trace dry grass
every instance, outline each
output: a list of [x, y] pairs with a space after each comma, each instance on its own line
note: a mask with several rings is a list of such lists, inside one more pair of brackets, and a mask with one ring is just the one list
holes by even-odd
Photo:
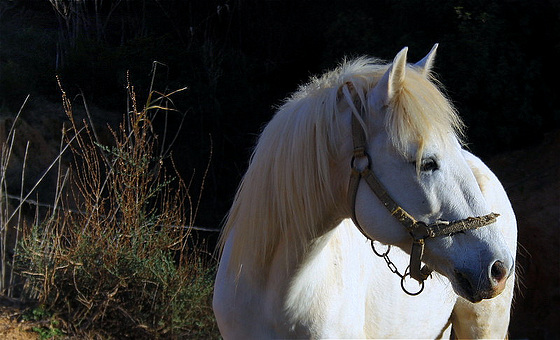
[[[59, 321], [57, 328], [68, 334], [94, 338], [215, 338], [219, 336], [210, 305], [213, 282], [213, 264], [203, 258], [190, 239], [190, 227], [194, 224], [197, 202], [190, 197], [188, 187], [176, 171], [170, 156], [157, 151], [164, 150], [153, 131], [152, 120], [157, 113], [172, 108], [170, 95], [151, 91], [144, 107], [139, 107], [133, 87], [128, 86], [130, 108], [119, 127], [111, 132], [113, 140], [110, 146], [101, 144], [91, 120], [75, 121], [72, 104], [61, 86], [63, 104], [70, 126], [64, 130], [60, 155], [51, 166], [59, 172], [54, 204], [47, 214], [24, 228], [15, 255], [17, 271], [23, 284], [22, 297], [36, 304], [44, 314]], [[71, 164], [67, 169], [60, 160], [67, 149], [71, 154]], [[0, 204], [0, 216], [7, 215]]]

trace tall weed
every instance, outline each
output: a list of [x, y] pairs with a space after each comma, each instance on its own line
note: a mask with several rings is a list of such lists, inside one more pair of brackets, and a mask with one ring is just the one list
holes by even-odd
[[63, 321], [63, 329], [70, 334], [115, 338], [178, 338], [191, 337], [216, 338], [218, 334], [210, 305], [212, 288], [213, 266], [192, 243], [189, 226], [193, 226], [196, 215], [196, 204], [189, 195], [189, 187], [174, 169], [172, 158], [156, 150], [163, 150], [153, 130], [152, 121], [158, 112], [172, 110], [170, 95], [152, 91], [145, 106], [139, 109], [133, 87], [128, 85], [129, 109], [119, 127], [111, 131], [113, 141], [110, 146], [100, 143], [94, 126], [88, 120], [76, 121], [71, 103], [61, 86], [63, 104], [69, 120], [69, 128], [65, 129], [65, 141], [72, 153], [72, 163], [65, 176], [59, 176], [59, 188], [56, 195], [64, 208], [53, 208], [46, 219], [27, 228], [19, 244], [17, 263], [25, 283], [23, 292], [25, 297], [40, 304], [43, 308]]

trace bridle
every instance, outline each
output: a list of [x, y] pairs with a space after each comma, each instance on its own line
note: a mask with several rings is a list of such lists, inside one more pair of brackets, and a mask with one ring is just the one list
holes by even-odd
[[[352, 113], [352, 135], [354, 148], [351, 163], [351, 173], [348, 191], [349, 203], [352, 213], [352, 220], [363, 235], [370, 240], [374, 253], [384, 258], [392, 272], [401, 277], [401, 287], [408, 295], [417, 295], [421, 293], [424, 287], [424, 280], [430, 276], [432, 269], [426, 266], [421, 266], [425, 243], [426, 239], [453, 235], [468, 230], [476, 229], [494, 223], [499, 215], [495, 213], [477, 217], [469, 217], [456, 221], [439, 221], [429, 224], [417, 220], [395, 202], [377, 178], [371, 168], [371, 159], [366, 149], [367, 143], [365, 133], [356, 116]], [[413, 240], [409, 266], [404, 274], [400, 274], [393, 263], [387, 258], [390, 247], [382, 254], [375, 250], [374, 241], [361, 226], [356, 217], [356, 198], [361, 178], [363, 179], [390, 213], [407, 229]], [[419, 282], [420, 290], [416, 292], [409, 292], [403, 283], [407, 275]]]

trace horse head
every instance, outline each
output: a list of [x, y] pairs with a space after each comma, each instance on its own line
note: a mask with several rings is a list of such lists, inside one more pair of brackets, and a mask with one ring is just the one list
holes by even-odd
[[[482, 216], [490, 216], [492, 212], [482, 193], [475, 177], [464, 156], [462, 137], [462, 123], [451, 103], [442, 92], [431, 74], [437, 44], [425, 58], [415, 64], [407, 64], [407, 47], [400, 51], [389, 66], [367, 87], [356, 85], [351, 81], [345, 82], [340, 91], [339, 105], [347, 130], [342, 149], [339, 173], [351, 173], [350, 165], [357, 168], [368, 166], [390, 199], [415, 222], [425, 226], [464, 221]], [[507, 279], [513, 271], [514, 260], [502, 236], [499, 218], [475, 228], [466, 228], [435, 237], [422, 239], [422, 260], [431, 268], [449, 279], [456, 293], [472, 302], [494, 297], [503, 291]], [[354, 204], [349, 207], [357, 225], [368, 238], [387, 244], [398, 246], [407, 252], [411, 252], [411, 244], [418, 241], [411, 228], [405, 228], [388, 208], [384, 200], [367, 185], [361, 184], [355, 188]], [[351, 141], [356, 139], [356, 129], [363, 130], [364, 154], [368, 156], [352, 160]], [[356, 120], [358, 127], [351, 128], [350, 120]]]

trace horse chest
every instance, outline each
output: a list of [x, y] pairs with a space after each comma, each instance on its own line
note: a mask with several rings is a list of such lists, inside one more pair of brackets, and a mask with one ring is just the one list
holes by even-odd
[[[384, 260], [374, 255], [366, 242], [349, 242], [347, 238], [362, 237], [353, 227], [346, 230], [342, 226], [321, 253], [307, 263], [293, 279], [285, 304], [292, 329], [302, 336], [314, 338], [404, 338], [437, 338], [448, 323], [456, 298], [448, 281], [437, 274], [433, 274], [433, 278], [427, 281], [425, 290], [420, 296], [407, 296], [400, 287], [400, 279], [387, 268]], [[399, 250], [395, 250], [392, 259], [395, 265], [405, 268], [407, 264], [407, 254]], [[345, 246], [352, 243], [352, 247]]]
[[377, 285], [376, 289], [370, 287], [364, 328], [366, 337], [371, 338], [437, 338], [447, 326], [456, 300], [455, 296], [448, 281], [434, 273], [432, 278], [426, 281], [425, 290], [419, 296], [408, 296], [401, 290], [398, 282], [388, 277], [374, 279], [372, 285]]

